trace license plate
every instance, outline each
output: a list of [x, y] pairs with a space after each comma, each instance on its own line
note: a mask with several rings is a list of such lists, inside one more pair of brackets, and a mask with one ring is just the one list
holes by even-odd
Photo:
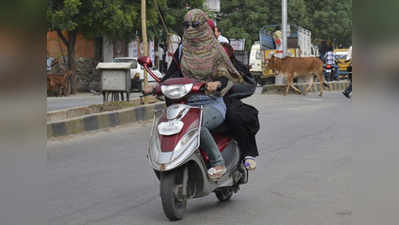
[[178, 134], [182, 129], [184, 125], [185, 124], [181, 121], [171, 120], [173, 121], [161, 122], [158, 126], [158, 128], [159, 134], [164, 135], [171, 135]]
[[331, 69], [327, 69], [326, 72], [331, 72]]

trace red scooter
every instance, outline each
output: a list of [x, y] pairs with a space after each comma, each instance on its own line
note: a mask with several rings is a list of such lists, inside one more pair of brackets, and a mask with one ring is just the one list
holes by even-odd
[[240, 152], [238, 147], [236, 141], [220, 132], [222, 127], [217, 128], [218, 131], [213, 132], [213, 136], [225, 161], [227, 171], [224, 176], [216, 181], [209, 179], [207, 172], [209, 165], [209, 160], [205, 153], [201, 151], [200, 140], [200, 133], [203, 111], [202, 107], [194, 107], [187, 105], [187, 99], [189, 95], [196, 93], [204, 92], [207, 83], [188, 78], [171, 78], [163, 82], [148, 69], [153, 65], [149, 57], [139, 57], [138, 61], [145, 69], [160, 85], [154, 89], [154, 94], [161, 96], [162, 95], [166, 98], [167, 106], [166, 110], [162, 110], [154, 113], [154, 119], [147, 157], [156, 175], [160, 181], [160, 194], [165, 215], [172, 221], [182, 219], [186, 210], [187, 200], [206, 196], [213, 192], [220, 201], [228, 201], [239, 189], [239, 185], [248, 183], [248, 172], [240, 159]]

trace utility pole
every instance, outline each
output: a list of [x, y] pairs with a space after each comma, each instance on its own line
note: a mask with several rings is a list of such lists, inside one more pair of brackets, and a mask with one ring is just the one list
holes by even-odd
[[287, 56], [287, 0], [282, 0], [282, 35], [283, 53], [283, 57]]
[[[149, 56], [147, 36], [146, 23], [146, 0], [141, 0], [141, 13], [142, 31], [143, 50], [143, 56]], [[148, 76], [146, 71], [144, 71], [144, 87], [148, 85]]]
[[[141, 13], [142, 31], [143, 50], [143, 56], [149, 56], [148, 45], [147, 37], [146, 22], [146, 0], [141, 0]], [[144, 85], [143, 89], [148, 86], [148, 75], [146, 71], [144, 69]], [[148, 103], [148, 100], [146, 96], [143, 99], [143, 103], [146, 104]]]
[[[282, 44], [283, 50], [282, 57], [288, 56], [287, 55], [287, 0], [282, 0]], [[280, 74], [279, 74], [275, 76], [275, 84], [278, 85], [283, 85], [286, 83], [284, 77]]]

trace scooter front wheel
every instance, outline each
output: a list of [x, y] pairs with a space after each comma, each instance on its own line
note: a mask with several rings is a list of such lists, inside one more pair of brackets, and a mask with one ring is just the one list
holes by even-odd
[[163, 210], [166, 216], [172, 221], [179, 220], [183, 218], [186, 208], [187, 204], [187, 199], [178, 199], [177, 194], [179, 185], [177, 181], [182, 179], [178, 179], [181, 174], [178, 170], [174, 171], [168, 172], [161, 175], [160, 184], [160, 193], [162, 202]]
[[233, 194], [233, 190], [232, 189], [224, 188], [226, 189], [215, 190], [215, 194], [219, 201], [221, 201], [221, 202], [230, 200]]

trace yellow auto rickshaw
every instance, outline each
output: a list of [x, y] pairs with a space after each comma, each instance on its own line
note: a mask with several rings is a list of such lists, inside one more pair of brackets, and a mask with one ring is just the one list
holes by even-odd
[[350, 62], [346, 60], [348, 53], [348, 49], [336, 49], [335, 48], [334, 53], [336, 57], [336, 60], [338, 68], [337, 75], [337, 79], [340, 80], [347, 79], [348, 77], [348, 72], [347, 70], [350, 65]]

